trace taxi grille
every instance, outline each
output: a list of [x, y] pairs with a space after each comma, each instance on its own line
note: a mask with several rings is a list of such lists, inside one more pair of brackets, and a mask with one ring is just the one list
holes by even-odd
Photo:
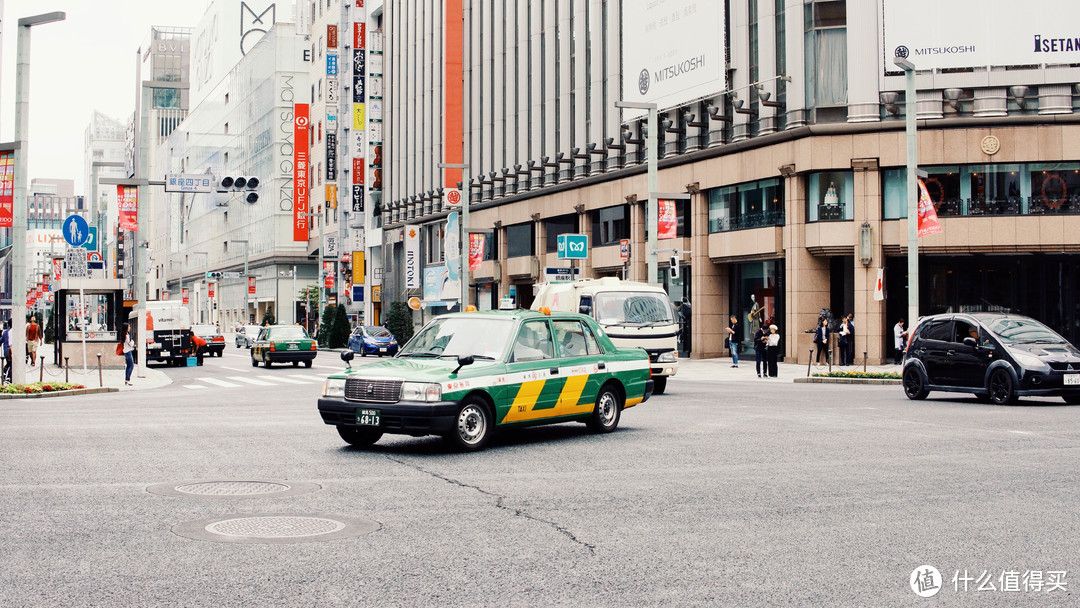
[[345, 399], [353, 401], [395, 403], [400, 400], [402, 380], [365, 379], [361, 378], [350, 378], [346, 380], [345, 393]]

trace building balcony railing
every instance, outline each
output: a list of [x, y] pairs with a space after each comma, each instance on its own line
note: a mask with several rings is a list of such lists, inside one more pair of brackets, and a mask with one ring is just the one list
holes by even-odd
[[1032, 197], [1008, 197], [989, 199], [945, 199], [935, 206], [939, 217], [968, 217], [1069, 214], [1080, 214], [1080, 194], [1052, 200], [1040, 196]]
[[710, 219], [710, 233], [723, 232], [774, 226], [783, 226], [785, 222], [785, 216], [782, 210], [766, 212], [745, 214], [737, 217]]

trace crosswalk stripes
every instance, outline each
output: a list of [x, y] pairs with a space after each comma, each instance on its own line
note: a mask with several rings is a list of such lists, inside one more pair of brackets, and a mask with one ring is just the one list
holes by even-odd
[[322, 377], [316, 377], [300, 375], [292, 375], [291, 378], [302, 380], [309, 382], [323, 383], [326, 379]]
[[192, 385], [184, 385], [183, 384], [184, 388], [193, 389], [205, 389], [209, 388], [209, 387], [202, 385], [194, 384]]
[[256, 379], [255, 378], [251, 378], [236, 376], [230, 376], [228, 380], [232, 380], [249, 384], [260, 386], [271, 386], [275, 383]]
[[208, 383], [216, 386], [228, 388], [233, 388], [240, 387], [241, 385], [211, 377], [201, 377], [196, 379], [200, 381]]
[[290, 384], [307, 384], [308, 382], [300, 380], [293, 378], [288, 378], [281, 376], [259, 376], [259, 378]]
[[325, 381], [325, 377], [308, 375], [293, 374], [288, 376], [282, 375], [261, 375], [253, 377], [247, 376], [228, 376], [224, 378], [206, 377], [200, 377], [192, 379], [206, 384], [183, 384], [184, 388], [196, 390], [210, 388], [207, 384], [222, 388], [240, 388], [251, 385], [256, 386], [275, 386], [280, 384], [299, 385], [321, 384]]

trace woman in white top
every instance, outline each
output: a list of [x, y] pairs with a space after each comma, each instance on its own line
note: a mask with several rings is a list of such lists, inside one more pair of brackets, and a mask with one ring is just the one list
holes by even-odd
[[129, 332], [129, 323], [124, 323], [119, 336], [121, 343], [126, 365], [125, 376], [125, 384], [131, 386], [130, 378], [134, 367], [134, 358], [135, 344]]
[[767, 349], [768, 377], [774, 378], [778, 377], [779, 334], [777, 326], [774, 324], [769, 326], [770, 333], [767, 339], [766, 345]]
[[904, 345], [904, 320], [902, 317], [893, 328], [894, 338], [894, 364], [899, 365], [902, 361]]

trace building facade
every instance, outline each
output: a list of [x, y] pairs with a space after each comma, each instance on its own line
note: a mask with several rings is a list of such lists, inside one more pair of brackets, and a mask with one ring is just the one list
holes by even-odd
[[[856, 360], [878, 363], [891, 357], [891, 327], [907, 312], [904, 73], [892, 63], [893, 54], [908, 54], [916, 69], [919, 164], [943, 231], [920, 240], [920, 313], [1007, 309], [1041, 319], [1076, 343], [1079, 339], [1080, 206], [1074, 186], [1080, 185], [1079, 56], [1028, 45], [1027, 17], [1010, 7], [1024, 44], [1006, 52], [988, 40], [941, 48], [932, 41], [896, 43], [898, 33], [917, 39], [895, 1], [728, 0], [713, 7], [689, 0], [665, 3], [666, 14], [643, 22], [646, 5], [612, 0], [521, 2], [469, 2], [454, 14], [454, 2], [391, 3], [386, 10], [388, 161], [383, 215], [389, 299], [422, 295], [402, 277], [405, 231], [418, 227], [424, 266], [444, 264], [441, 237], [449, 210], [438, 189], [448, 185], [437, 165], [458, 142], [446, 140], [445, 97], [455, 90], [445, 59], [448, 32], [461, 20], [463, 149], [470, 168], [471, 229], [489, 231], [481, 265], [471, 275], [470, 302], [486, 308], [509, 294], [526, 307], [546, 268], [567, 265], [555, 254], [557, 234], [582, 233], [591, 236], [584, 276], [623, 276], [662, 283], [676, 303], [686, 297], [694, 311], [680, 349], [694, 357], [721, 356], [728, 315], [742, 319], [739, 340], [748, 346], [754, 323], [777, 323], [787, 360], [806, 362], [819, 313], [854, 314]], [[712, 55], [671, 62], [671, 69], [621, 73], [633, 45], [679, 49], [669, 32], [708, 21], [725, 60], [720, 78], [708, 91], [659, 107], [658, 147], [661, 202], [659, 277], [646, 277], [646, 121], [639, 114], [621, 114], [614, 104], [712, 62]], [[670, 252], [681, 262], [677, 279], [668, 274]], [[976, 36], [991, 36], [998, 25], [980, 23]], [[883, 299], [874, 298], [879, 270], [884, 274]], [[959, 26], [953, 40], [966, 40], [967, 30]], [[630, 256], [622, 258], [622, 241], [629, 241]]]

